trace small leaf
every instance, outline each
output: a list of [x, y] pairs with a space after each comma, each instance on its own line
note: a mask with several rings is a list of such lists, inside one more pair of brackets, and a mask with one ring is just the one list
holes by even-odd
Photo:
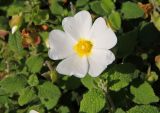
[[7, 16], [12, 16], [18, 14], [24, 10], [24, 2], [20, 1], [17, 1], [15, 2], [11, 5], [8, 7], [7, 12]]
[[65, 106], [61, 106], [58, 110], [59, 113], [70, 113], [70, 112], [69, 108]]
[[89, 0], [77, 0], [76, 2], [76, 6], [79, 7], [81, 7], [87, 4]]
[[34, 20], [32, 20], [36, 26], [37, 25], [45, 24], [48, 19], [49, 19], [49, 15], [47, 10], [41, 10], [36, 14], [33, 16], [36, 17], [32, 19]]
[[115, 113], [127, 113], [124, 111], [120, 108], [118, 108]]
[[57, 0], [51, 0], [51, 2], [50, 9], [52, 14], [59, 15], [63, 15], [64, 11], [63, 13], [63, 7], [62, 6], [58, 4]]
[[26, 79], [22, 76], [16, 75], [18, 76], [13, 75], [15, 76], [11, 76], [6, 78], [1, 81], [0, 80], [0, 84], [1, 88], [5, 90], [6, 92], [11, 93], [19, 92], [20, 90], [24, 88], [27, 83]]
[[29, 70], [33, 73], [37, 73], [40, 72], [41, 69], [43, 64], [43, 60], [42, 57], [38, 56], [32, 56], [28, 58], [26, 62], [27, 65]]
[[160, 31], [160, 14], [157, 12], [155, 10], [151, 16], [151, 20], [157, 29]]
[[112, 29], [113, 28], [115, 30], [119, 30], [121, 27], [121, 18], [119, 13], [114, 11], [109, 15], [108, 21]]
[[155, 95], [153, 90], [149, 83], [145, 82], [138, 87], [131, 86], [131, 90], [130, 88], [131, 94], [135, 95], [134, 96], [133, 101], [138, 104], [149, 104], [154, 102], [158, 102], [159, 100], [159, 98]]
[[155, 107], [150, 105], [139, 105], [141, 106], [136, 106], [132, 108], [128, 111], [126, 112], [129, 113], [160, 113], [160, 110], [159, 112], [158, 108]]
[[[45, 113], [45, 110], [43, 106], [41, 105], [34, 105], [30, 107], [29, 107], [27, 111], [29, 111], [26, 113], [28, 113], [32, 110], [38, 111], [40, 113]], [[24, 112], [23, 111], [23, 113], [24, 113]]]
[[57, 103], [61, 95], [61, 93], [58, 87], [53, 84], [50, 82], [45, 82], [45, 83], [39, 86], [38, 89], [38, 95], [43, 105], [44, 104], [45, 105], [47, 109], [52, 109]]
[[86, 76], [85, 77], [81, 79], [82, 84], [87, 88], [90, 89], [92, 89], [96, 87], [95, 82], [95, 78], [92, 77], [88, 75]]
[[22, 54], [23, 49], [22, 42], [22, 38], [20, 34], [20, 32], [16, 32], [13, 34], [9, 34], [9, 43], [8, 41], [10, 49], [16, 53], [21, 54]]
[[114, 11], [115, 7], [115, 6], [112, 0], [102, 0], [101, 3], [101, 5], [104, 10], [107, 14], [108, 16], [112, 11], [113, 9]]
[[28, 84], [31, 86], [37, 86], [39, 83], [38, 77], [37, 76], [33, 74], [33, 75], [30, 76], [28, 80]]
[[36, 96], [35, 91], [31, 88], [28, 87], [23, 89], [19, 92], [20, 96], [18, 99], [18, 102], [20, 106], [22, 106], [30, 102], [36, 98]]
[[105, 104], [105, 97], [102, 91], [101, 91], [97, 89], [91, 89], [93, 90], [88, 90], [90, 91], [85, 94], [84, 95], [82, 100], [80, 104], [80, 112], [89, 113], [97, 113], [99, 112], [104, 108]]
[[110, 78], [109, 79], [110, 86], [109, 89], [114, 91], [118, 91], [123, 88], [129, 85], [129, 84], [132, 80], [134, 76], [133, 77], [135, 68], [132, 64], [127, 63], [125, 64], [123, 64], [115, 65], [109, 73], [108, 73]]
[[122, 5], [122, 7], [121, 11], [123, 15], [124, 19], [135, 19], [141, 17], [145, 16], [144, 15], [144, 13], [142, 9], [135, 3], [128, 1], [126, 3], [125, 1]]
[[103, 9], [102, 10], [101, 2], [99, 1], [94, 1], [90, 3], [90, 6], [93, 12], [95, 12], [97, 14], [101, 15], [105, 15], [105, 13]]

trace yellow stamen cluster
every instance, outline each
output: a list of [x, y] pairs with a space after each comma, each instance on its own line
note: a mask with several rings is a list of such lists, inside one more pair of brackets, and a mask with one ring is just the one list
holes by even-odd
[[93, 45], [91, 41], [84, 39], [80, 39], [74, 46], [73, 48], [76, 53], [81, 57], [85, 56], [89, 56], [91, 53], [91, 52]]

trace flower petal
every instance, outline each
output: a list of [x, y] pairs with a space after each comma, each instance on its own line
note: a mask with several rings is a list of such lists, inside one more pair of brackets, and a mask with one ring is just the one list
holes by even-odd
[[97, 49], [93, 49], [92, 54], [88, 59], [89, 63], [89, 74], [93, 77], [95, 77], [101, 74], [107, 67], [107, 65], [111, 64], [115, 59], [115, 57], [113, 53], [109, 50]]
[[90, 31], [90, 36], [89, 36], [92, 40], [94, 44], [94, 48], [103, 49], [110, 49], [115, 46], [117, 42], [117, 38], [115, 34], [111, 29], [107, 27], [105, 20], [101, 17], [97, 19], [96, 19]]
[[63, 32], [59, 30], [53, 30], [49, 35], [49, 43], [50, 49], [48, 53], [49, 57], [54, 60], [62, 59], [66, 58], [74, 53], [73, 49], [73, 45], [75, 42], [75, 40], [70, 37], [69, 37]]
[[77, 40], [80, 38], [85, 38], [89, 37], [87, 36], [91, 27], [92, 23], [92, 19], [90, 13], [87, 11], [82, 11], [78, 12], [74, 17], [67, 17], [63, 19], [62, 24], [64, 31], [69, 34], [74, 38]]
[[88, 69], [88, 65], [87, 58], [85, 57], [81, 58], [76, 55], [74, 55], [65, 59], [59, 63], [56, 69], [58, 73], [66, 75], [71, 75], [69, 76], [73, 75], [77, 77], [82, 78], [87, 74]]

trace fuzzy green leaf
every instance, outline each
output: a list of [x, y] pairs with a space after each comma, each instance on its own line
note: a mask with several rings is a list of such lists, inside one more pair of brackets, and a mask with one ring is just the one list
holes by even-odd
[[61, 93], [58, 87], [53, 84], [50, 82], [45, 82], [45, 83], [39, 86], [38, 89], [38, 95], [42, 103], [43, 104], [44, 104], [47, 109], [52, 109], [57, 103], [61, 95]]
[[132, 95], [134, 95], [133, 101], [138, 104], [149, 104], [154, 102], [158, 102], [159, 100], [159, 98], [155, 95], [154, 91], [149, 83], [145, 82], [138, 87], [131, 86], [131, 89], [130, 90]]
[[101, 3], [101, 5], [104, 10], [107, 14], [108, 16], [115, 8], [114, 2], [111, 0], [102, 0]]
[[62, 6], [58, 4], [57, 0], [51, 0], [51, 2], [50, 9], [52, 14], [59, 15], [63, 15], [63, 7]]
[[115, 65], [109, 73], [109, 75], [110, 79], [109, 77], [110, 82], [109, 80], [110, 86], [110, 90], [117, 91], [118, 91], [123, 88], [129, 85], [129, 84], [132, 80], [134, 76], [132, 75], [134, 75], [134, 71], [135, 69], [133, 65], [131, 64], [126, 64], [128, 63], [124, 64]]
[[35, 75], [31, 75], [28, 80], [28, 84], [31, 86], [37, 86], [39, 83], [38, 77]]
[[6, 78], [1, 81], [0, 80], [0, 84], [1, 88], [5, 90], [6, 92], [11, 93], [19, 92], [20, 90], [24, 88], [27, 83], [26, 79], [22, 76], [16, 75], [18, 76], [13, 75], [15, 76], [11, 76]]
[[69, 108], [65, 106], [61, 106], [60, 108], [59, 106], [58, 112], [61, 113], [70, 113], [70, 112]]
[[109, 15], [108, 21], [111, 26], [114, 30], [119, 30], [121, 27], [121, 18], [119, 13], [114, 11]]
[[118, 108], [115, 113], [127, 113], [124, 111], [120, 108]]
[[[89, 75], [85, 76], [85, 77], [81, 79], [82, 84], [87, 88], [90, 89], [96, 88], [96, 78], [94, 78]], [[98, 79], [98, 78], [97, 77], [97, 79]]]
[[136, 106], [132, 108], [128, 111], [126, 112], [129, 113], [160, 113], [160, 110], [159, 112], [158, 108], [155, 107], [150, 105], [139, 105], [141, 106]]
[[9, 43], [8, 41], [9, 45], [9, 48], [16, 53], [21, 54], [22, 54], [23, 50], [22, 43], [22, 38], [20, 34], [20, 32], [16, 32], [13, 34], [9, 34]]
[[89, 0], [77, 0], [76, 2], [76, 6], [79, 7], [81, 7], [87, 4]]
[[88, 90], [90, 91], [85, 94], [84, 95], [82, 100], [80, 104], [80, 112], [84, 113], [82, 112], [89, 113], [97, 113], [101, 111], [105, 105], [105, 97], [102, 91], [95, 89], [91, 89], [93, 90]]
[[42, 57], [38, 56], [32, 56], [28, 58], [26, 62], [27, 65], [29, 70], [33, 73], [41, 72], [40, 71], [41, 69], [43, 64], [43, 60]]
[[91, 10], [97, 14], [101, 15], [105, 15], [105, 13], [103, 9], [102, 10], [101, 2], [99, 1], [94, 1], [90, 3]]
[[22, 106], [30, 102], [36, 98], [36, 96], [35, 91], [31, 88], [28, 87], [23, 89], [19, 92], [20, 96], [18, 99], [18, 102], [20, 106]]
[[135, 3], [128, 1], [122, 4], [122, 6], [121, 12], [122, 12], [124, 19], [135, 19], [141, 17], [145, 16], [144, 15], [144, 13], [142, 9]]

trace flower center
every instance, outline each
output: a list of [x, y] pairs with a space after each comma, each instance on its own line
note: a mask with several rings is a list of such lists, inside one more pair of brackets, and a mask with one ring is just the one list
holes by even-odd
[[90, 55], [92, 49], [92, 45], [93, 46], [91, 41], [83, 39], [80, 39], [74, 46], [73, 48], [76, 53], [81, 57]]

